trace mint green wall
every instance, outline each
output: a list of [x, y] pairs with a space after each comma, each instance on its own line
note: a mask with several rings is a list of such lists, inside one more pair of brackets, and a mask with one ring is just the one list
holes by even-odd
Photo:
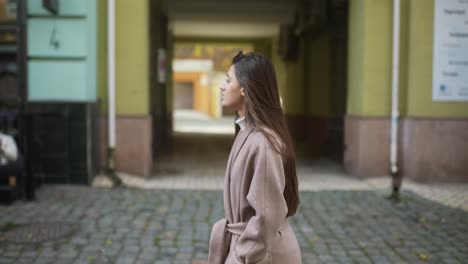
[[[87, 80], [87, 65], [85, 62], [67, 61], [52, 61], [30, 61], [28, 64], [28, 88], [29, 86], [28, 97], [28, 101], [57, 101], [68, 102], [85, 101], [90, 100], [87, 93], [88, 91], [86, 82]], [[56, 78], [50, 76], [51, 72], [58, 77]]]
[[28, 16], [27, 21], [27, 35], [28, 41], [27, 45], [28, 63], [28, 101], [37, 101], [48, 102], [52, 101], [69, 102], [94, 102], [97, 97], [96, 89], [97, 69], [96, 63], [97, 43], [97, 8], [95, 0], [59, 0], [58, 14], [54, 15], [42, 7], [41, 1], [27, 0], [27, 7]]
[[[89, 8], [92, 8], [96, 0], [87, 1], [89, 0], [58, 0], [58, 16], [78, 16], [87, 15]], [[50, 11], [43, 8], [42, 1], [34, 0], [27, 0], [27, 6], [28, 14], [33, 14], [38, 15], [47, 16], [51, 15]]]
[[468, 102], [432, 102], [432, 95], [433, 37], [434, 11], [434, 5], [433, 1], [419, 0], [411, 0], [409, 4], [409, 53], [408, 88], [408, 115], [414, 117], [468, 117]]

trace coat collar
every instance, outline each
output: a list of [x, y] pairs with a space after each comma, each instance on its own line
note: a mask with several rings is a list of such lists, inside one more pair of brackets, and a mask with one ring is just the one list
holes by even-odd
[[238, 125], [239, 125], [241, 131], [245, 129], [246, 127], [246, 122], [245, 117], [240, 117], [234, 122]]
[[232, 165], [236, 159], [240, 151], [241, 150], [250, 134], [252, 133], [253, 129], [249, 127], [246, 127], [246, 128], [240, 131], [238, 135], [239, 138], [236, 141], [237, 144], [234, 145], [232, 161], [230, 163], [231, 167]]
[[232, 223], [233, 219], [231, 204], [230, 199], [231, 195], [230, 194], [231, 170], [232, 166], [234, 162], [241, 150], [250, 134], [253, 132], [253, 128], [247, 127], [246, 129], [239, 132], [235, 140], [228, 160], [225, 177], [224, 202], [225, 215], [229, 223]]

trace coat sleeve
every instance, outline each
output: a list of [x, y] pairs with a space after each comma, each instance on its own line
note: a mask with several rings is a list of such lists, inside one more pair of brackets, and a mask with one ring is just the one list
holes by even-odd
[[235, 255], [240, 262], [247, 264], [256, 263], [267, 258], [275, 239], [277, 238], [280, 227], [287, 217], [288, 208], [285, 200], [283, 194], [285, 186], [285, 179], [283, 165], [281, 157], [264, 139], [264, 144], [260, 144], [254, 153], [255, 157], [252, 181], [248, 192], [247, 199], [249, 203], [255, 211], [255, 215], [248, 221], [246, 228], [238, 239], [234, 249]]

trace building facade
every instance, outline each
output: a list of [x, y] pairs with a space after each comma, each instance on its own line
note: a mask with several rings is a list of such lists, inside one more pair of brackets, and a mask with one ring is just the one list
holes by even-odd
[[[145, 0], [116, 0], [116, 137], [116, 170], [139, 176], [150, 176], [153, 169], [158, 167], [155, 157], [170, 149], [173, 110], [172, 71], [173, 48], [176, 41], [215, 43], [223, 41], [248, 43], [271, 58], [276, 67], [283, 108], [299, 152], [312, 159], [323, 157], [334, 159], [341, 163], [350, 174], [362, 177], [389, 175], [390, 147], [393, 0], [310, 1], [308, 7], [326, 11], [314, 11], [318, 22], [312, 24], [302, 21], [276, 22], [277, 30], [267, 36], [258, 37], [230, 35], [228, 30], [222, 35], [208, 36], [196, 31], [191, 35], [189, 30], [180, 35], [177, 30], [177, 7], [171, 7], [168, 2]], [[63, 114], [52, 126], [57, 132], [61, 125], [68, 136], [61, 144], [70, 144], [65, 149], [70, 153], [82, 153], [74, 164], [87, 164], [86, 179], [90, 179], [100, 170], [105, 169], [107, 158], [107, 68], [107, 1], [61, 0], [57, 14], [53, 14], [35, 1], [28, 1], [30, 15], [28, 25], [28, 105], [39, 112], [58, 112]], [[400, 20], [400, 35], [398, 165], [406, 178], [424, 181], [468, 181], [468, 101], [433, 101], [434, 32], [436, 1], [413, 0], [401, 1]], [[50, 43], [50, 34], [56, 38], [64, 38], [59, 49]], [[308, 9], [303, 6], [292, 6], [289, 10], [298, 10], [299, 18]], [[203, 0], [211, 6], [229, 3]], [[77, 34], [72, 33], [59, 27], [73, 28]], [[58, 75], [61, 82], [48, 83]], [[73, 172], [75, 167], [80, 165], [70, 165], [66, 168]], [[287, 2], [274, 1], [278, 6]], [[79, 141], [74, 141], [81, 135], [86, 135]], [[47, 42], [43, 48], [40, 39]], [[320, 2], [323, 6], [310, 3]]]

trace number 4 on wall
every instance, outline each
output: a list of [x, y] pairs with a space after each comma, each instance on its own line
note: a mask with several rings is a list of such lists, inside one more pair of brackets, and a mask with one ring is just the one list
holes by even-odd
[[56, 27], [54, 25], [54, 28], [53, 28], [49, 43], [50, 43], [50, 45], [54, 47], [56, 49], [58, 49], [60, 45], [59, 41], [56, 39], [56, 35], [57, 31]]

